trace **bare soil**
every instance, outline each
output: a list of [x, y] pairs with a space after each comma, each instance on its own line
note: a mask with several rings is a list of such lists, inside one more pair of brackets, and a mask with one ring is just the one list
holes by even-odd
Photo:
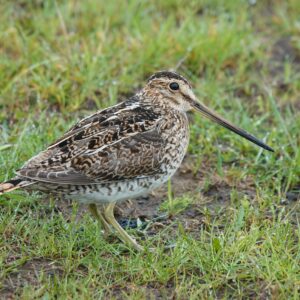
[[[4, 282], [2, 287], [0, 290], [0, 299], [14, 299], [19, 289], [23, 288], [27, 285], [38, 286], [38, 278], [42, 276], [47, 276], [51, 277], [55, 275], [62, 275], [62, 269], [52, 261], [48, 259], [44, 258], [37, 258], [26, 262], [22, 265], [18, 267], [12, 272], [10, 273], [8, 277]], [[15, 258], [11, 257], [12, 262]]]

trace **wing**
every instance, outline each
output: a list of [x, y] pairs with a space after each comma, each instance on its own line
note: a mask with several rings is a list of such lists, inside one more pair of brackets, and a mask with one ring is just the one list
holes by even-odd
[[64, 136], [38, 155], [30, 160], [18, 171], [18, 175], [39, 181], [43, 181], [62, 184], [88, 184], [111, 181], [129, 179], [158, 173], [165, 148], [164, 141], [161, 137], [159, 131], [161, 116], [149, 107], [141, 107], [137, 102], [125, 102], [106, 110], [97, 113], [81, 121], [71, 128]]

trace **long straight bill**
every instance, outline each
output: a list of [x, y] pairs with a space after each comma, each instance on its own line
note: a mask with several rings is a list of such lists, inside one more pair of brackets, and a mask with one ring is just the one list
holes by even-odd
[[193, 100], [192, 106], [198, 111], [206, 117], [217, 123], [222, 126], [228, 129], [241, 136], [255, 144], [269, 151], [274, 152], [274, 150], [270, 147], [255, 137], [244, 130], [239, 128], [236, 126], [232, 124], [217, 114], [204, 105], [198, 102], [194, 101]]

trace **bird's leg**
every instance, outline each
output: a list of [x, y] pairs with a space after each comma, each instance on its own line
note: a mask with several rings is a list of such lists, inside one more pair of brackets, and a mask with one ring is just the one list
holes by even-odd
[[120, 239], [122, 240], [130, 246], [139, 251], [143, 251], [143, 247], [138, 244], [120, 225], [116, 220], [114, 216], [114, 209], [115, 203], [110, 203], [106, 205], [104, 209], [104, 216], [107, 222], [114, 227], [114, 228], [118, 234]]
[[111, 229], [108, 223], [104, 217], [101, 212], [98, 211], [96, 204], [89, 204], [89, 209], [91, 213], [97, 220], [101, 225], [104, 231], [104, 235], [105, 237], [108, 236], [111, 231]]

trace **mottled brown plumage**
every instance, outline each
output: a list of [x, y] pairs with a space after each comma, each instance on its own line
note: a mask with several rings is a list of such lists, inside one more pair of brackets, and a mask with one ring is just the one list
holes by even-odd
[[[144, 88], [134, 96], [121, 103], [98, 112], [78, 122], [58, 140], [45, 150], [28, 161], [17, 173], [17, 177], [0, 185], [0, 194], [18, 188], [63, 194], [84, 203], [89, 204], [91, 211], [98, 219], [107, 233], [112, 227], [119, 233], [120, 237], [138, 250], [143, 249], [118, 225], [113, 216], [113, 208], [116, 202], [129, 198], [134, 198], [150, 191], [163, 183], [172, 176], [181, 163], [187, 149], [189, 137], [189, 130], [186, 112], [194, 108], [213, 120], [268, 150], [273, 150], [255, 138], [217, 115], [198, 102], [187, 80], [174, 72], [165, 71], [157, 73], [150, 77]], [[95, 204], [100, 204], [103, 212], [98, 212]]]

